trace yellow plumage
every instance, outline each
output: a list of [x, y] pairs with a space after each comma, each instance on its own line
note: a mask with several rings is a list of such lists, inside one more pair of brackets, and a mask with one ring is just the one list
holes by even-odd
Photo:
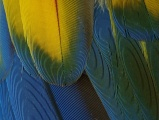
[[13, 31], [17, 33], [16, 34], [19, 36], [22, 36], [23, 34], [23, 30], [21, 18], [20, 11], [19, 0], [3, 0], [4, 8], [5, 6], [5, 11], [7, 19], [8, 24], [9, 26], [9, 30], [11, 34]]
[[21, 19], [23, 24], [24, 36], [27, 41], [27, 44], [34, 62], [41, 76], [47, 81], [49, 81], [49, 83], [68, 84], [72, 83], [78, 79], [83, 72], [87, 57], [88, 52], [91, 45], [92, 38], [93, 24], [92, 25], [93, 19], [93, 10], [94, 2], [90, 1], [80, 0], [48, 0], [44, 2], [40, 2], [39, 0], [19, 0], [20, 7]]
[[41, 49], [45, 51], [52, 59], [56, 59], [57, 61], [61, 62], [62, 58], [62, 55], [69, 55], [70, 51], [70, 42], [72, 41], [76, 41], [76, 40], [78, 36], [79, 28], [78, 30], [79, 25], [78, 21], [79, 22], [81, 11], [79, 11], [79, 7], [81, 3], [82, 2], [78, 0], [71, 0], [71, 2], [60, 0], [48, 0], [45, 2], [39, 2], [39, 0], [28, 0], [26, 1], [22, 0], [20, 1], [21, 11], [21, 15], [23, 23], [25, 37], [27, 37], [29, 47], [32, 52], [34, 48], [34, 44], [38, 45]]

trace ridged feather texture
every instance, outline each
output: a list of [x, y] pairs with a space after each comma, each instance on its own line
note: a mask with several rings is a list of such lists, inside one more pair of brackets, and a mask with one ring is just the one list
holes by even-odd
[[[112, 25], [112, 28], [114, 39], [112, 38], [110, 41], [111, 35], [103, 33], [109, 31], [110, 27], [107, 19], [109, 19], [109, 15], [104, 13], [99, 9], [95, 9], [94, 22], [94, 44], [91, 51], [86, 70], [93, 85], [95, 89], [107, 111], [110, 118], [114, 120], [121, 120], [128, 119], [132, 120], [135, 119], [154, 120], [158, 119], [159, 108], [158, 103], [159, 98], [157, 88], [155, 83], [156, 81], [152, 78], [148, 63], [145, 56], [148, 54], [143, 53], [143, 48], [140, 44], [140, 42], [137, 42], [133, 39], [126, 38], [120, 33], [118, 28]], [[111, 22], [114, 22], [113, 16], [110, 15]], [[112, 41], [116, 41], [113, 46]], [[106, 47], [101, 47], [100, 43], [101, 44]], [[113, 12], [109, 9], [110, 14]], [[107, 12], [106, 8], [103, 12]], [[104, 23], [105, 20], [105, 25], [99, 23]], [[103, 50], [105, 51], [103, 54]], [[94, 67], [93, 65], [94, 62]]]
[[92, 39], [92, 30], [93, 24], [92, 26], [93, 16], [93, 8], [94, 2], [91, 0], [86, 1], [76, 0], [48, 0], [44, 2], [40, 2], [37, 0], [32, 1], [30, 0], [24, 1], [26, 0], [19, 0], [20, 7], [22, 23], [23, 25], [24, 35], [27, 40], [28, 45], [33, 59], [37, 69], [41, 76], [45, 80], [49, 83], [59, 85], [69, 85], [73, 83], [78, 80], [84, 69], [86, 62], [88, 52], [91, 44]]
[[[158, 55], [159, 51], [159, 1], [155, 0], [65, 0], [47, 0], [43, 1], [33, 0], [0, 0], [0, 120], [20, 120], [31, 119], [35, 120], [82, 119], [108, 119], [104, 110], [96, 94], [98, 95], [104, 107], [108, 114], [110, 119], [115, 120], [159, 120], [159, 59]], [[94, 89], [88, 81], [90, 79]], [[85, 69], [86, 74], [81, 75]], [[72, 84], [78, 80], [79, 78], [79, 82]], [[14, 52], [14, 46], [17, 53]], [[49, 84], [61, 85], [56, 86]], [[70, 85], [65, 87], [60, 86]], [[96, 3], [94, 7], [94, 2]]]
[[[150, 41], [152, 40], [146, 41], [142, 41], [136, 42], [134, 41], [138, 39], [130, 39], [129, 36], [125, 38], [121, 33], [117, 27], [113, 23], [112, 27], [113, 34], [115, 38], [119, 58], [120, 58], [121, 63], [121, 68], [125, 70], [124, 76], [128, 79], [130, 83], [129, 86], [132, 85], [132, 89], [139, 105], [140, 109], [140, 113], [138, 117], [142, 116], [144, 120], [145, 119], [150, 119], [154, 120], [159, 119], [158, 112], [159, 114], [159, 107], [158, 103], [159, 99], [159, 92], [158, 79], [157, 74], [159, 70], [157, 68], [157, 62], [158, 58], [156, 46], [158, 45], [158, 40]], [[112, 14], [112, 9], [109, 8], [110, 18], [111, 18], [111, 22], [114, 23], [114, 19]]]
[[6, 78], [9, 72], [12, 65], [13, 59], [14, 49], [12, 45], [9, 32], [7, 23], [6, 18], [6, 17], [3, 5], [2, 0], [0, 0], [0, 82]]
[[117, 75], [113, 72], [117, 70], [117, 62], [116, 50], [114, 41], [111, 30], [109, 15], [108, 11], [105, 8], [105, 6], [102, 10], [98, 5], [95, 6], [94, 15], [94, 38], [91, 49], [89, 58], [87, 62], [86, 71], [91, 81], [92, 85], [93, 85], [107, 112], [110, 118], [110, 119], [114, 120], [126, 118], [127, 120], [127, 116], [125, 116], [124, 111], [121, 107], [120, 101], [118, 101], [117, 90], [117, 83], [115, 79], [115, 75]]
[[108, 116], [105, 110], [92, 85], [87, 75], [83, 74], [75, 84], [61, 88], [60, 86], [50, 85], [50, 87], [58, 107], [61, 113], [63, 120], [92, 120], [96, 119], [101, 120], [109, 120]]
[[[14, 59], [13, 65], [10, 73], [6, 80], [8, 91], [6, 95], [9, 95], [9, 99], [11, 104], [11, 108], [10, 110], [13, 110], [15, 118], [15, 119], [16, 120], [57, 120], [61, 119], [61, 115], [60, 115], [57, 107], [56, 104], [50, 101], [49, 95], [46, 90], [46, 88], [43, 82], [40, 78], [35, 79], [26, 72], [17, 56], [15, 56]], [[1, 97], [0, 95], [0, 99], [4, 101], [3, 94]], [[6, 112], [4, 113], [9, 115], [9, 111], [8, 110], [8, 113]], [[8, 120], [14, 120], [14, 119], [5, 119]], [[6, 106], [2, 108], [6, 108]]]
[[[120, 32], [117, 32], [117, 38], [114, 38], [117, 40], [118, 54], [120, 60], [119, 65], [120, 63], [119, 71], [123, 71], [118, 77], [122, 75], [125, 76], [119, 81], [121, 88], [119, 87], [119, 90], [121, 90], [121, 98], [123, 103], [123, 105], [128, 112], [128, 116], [132, 115], [133, 119], [136, 115], [137, 117], [137, 118], [149, 120], [150, 119], [154, 120], [158, 119], [159, 106], [158, 105], [158, 96], [159, 94], [155, 86], [156, 86], [153, 79], [152, 78], [150, 70], [147, 63], [146, 59], [145, 59], [140, 46], [139, 43], [131, 39], [126, 39], [122, 36], [121, 36]], [[132, 111], [132, 107], [134, 107], [134, 111]]]
[[20, 59], [23, 64], [23, 65], [28, 73], [34, 77], [37, 77], [38, 75], [37, 71], [35, 67], [30, 53], [29, 48], [27, 44], [26, 38], [24, 38], [23, 26], [22, 23], [20, 11], [19, 0], [3, 0], [6, 15], [9, 28], [9, 29], [13, 44]]
[[111, 13], [114, 19], [114, 23], [117, 27], [118, 29], [124, 37], [129, 37], [134, 39], [135, 40], [141, 40], [150, 41], [154, 40], [159, 39], [159, 1], [155, 0], [114, 0], [98, 0], [99, 4], [103, 7], [103, 6], [107, 6], [112, 11]]

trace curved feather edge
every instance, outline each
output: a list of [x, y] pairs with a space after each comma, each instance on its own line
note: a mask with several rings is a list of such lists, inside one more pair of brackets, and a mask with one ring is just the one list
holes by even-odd
[[9, 28], [9, 30], [11, 37], [12, 42], [15, 48], [17, 54], [21, 61], [27, 72], [35, 78], [38, 76], [38, 73], [36, 69], [30, 53], [29, 48], [27, 44], [26, 38], [24, 36], [23, 28], [20, 12], [19, 0], [3, 0], [5, 11]]
[[47, 92], [45, 87], [41, 79], [39, 78], [35, 79], [26, 72], [17, 56], [15, 56], [13, 66], [9, 75], [6, 80], [10, 98], [11, 103], [13, 111], [14, 111], [15, 119], [18, 120], [28, 119], [45, 120], [53, 120], [51, 119], [57, 120], [61, 119], [61, 115], [60, 115], [57, 107], [56, 104], [52, 104], [50, 100], [49, 95]]
[[[88, 59], [86, 71], [96, 91], [104, 105], [111, 119], [139, 119], [158, 119], [158, 98], [156, 90], [148, 67], [147, 62], [142, 53], [138, 43], [133, 40], [125, 39], [120, 33], [116, 27], [112, 25], [112, 32], [115, 39], [115, 50], [110, 46], [114, 45], [109, 41], [110, 36], [108, 37], [104, 36], [106, 34], [98, 34], [103, 32], [98, 31], [100, 30], [105, 30], [105, 32], [109, 32], [103, 27], [110, 27], [109, 24], [105, 25], [102, 24], [101, 26], [96, 26], [94, 29], [95, 33], [98, 33], [94, 38], [96, 46], [94, 48], [96, 52], [91, 52], [90, 59]], [[106, 19], [105, 17], [101, 18], [102, 14], [100, 9], [98, 13], [101, 19], [94, 18], [98, 24], [98, 25], [101, 23], [102, 19]], [[101, 43], [104, 37], [108, 44], [107, 45], [105, 41], [105, 52], [102, 52], [103, 48], [98, 44]], [[110, 16], [111, 22], [113, 22], [112, 16]], [[113, 103], [114, 101], [118, 103], [117, 105]], [[108, 107], [111, 103], [113, 105]], [[108, 12], [105, 9], [104, 12]], [[107, 19], [110, 19], [108, 15]], [[147, 92], [143, 92], [144, 89]], [[113, 41], [113, 38], [110, 40]], [[103, 16], [105, 15], [107, 14], [103, 14]], [[134, 55], [132, 58], [132, 54]], [[97, 20], [100, 22], [98, 23]], [[106, 49], [111, 48], [108, 50]], [[94, 16], [97, 17], [97, 15]], [[101, 27], [99, 28], [96, 27]]]
[[77, 0], [68, 1], [58, 0], [48, 0], [44, 3], [39, 2], [38, 0], [34, 0], [34, 2], [30, 0], [24, 1], [26, 0], [20, 0], [20, 8], [25, 37], [28, 38], [27, 41], [29, 48], [37, 69], [40, 74], [45, 81], [49, 83], [58, 85], [62, 86], [71, 84], [78, 80], [82, 73], [83, 73], [92, 39], [92, 33], [93, 9], [94, 1], [90, 0], [85, 1]]
[[[125, 114], [118, 99], [117, 92], [117, 85], [114, 78], [112, 68], [116, 69], [115, 66], [117, 63], [116, 60], [116, 53], [114, 41], [111, 34], [110, 22], [109, 17], [108, 11], [104, 8], [105, 9], [101, 9], [98, 5], [98, 3], [95, 7], [94, 14], [94, 37], [90, 53], [88, 61], [87, 60], [86, 72], [88, 75], [90, 79], [92, 84], [95, 89], [105, 108], [110, 118], [114, 120], [127, 118], [127, 116], [125, 116]], [[115, 63], [114, 64], [114, 66], [112, 66], [113, 64], [111, 62]]]
[[115, 26], [117, 27], [119, 32], [125, 37], [129, 37], [133, 39], [133, 40], [142, 41], [140, 40], [149, 41], [158, 40], [159, 38], [159, 11], [159, 2], [155, 0], [150, 1], [148, 0], [135, 0], [131, 1], [127, 0], [108, 0], [106, 6], [113, 12], [109, 13], [112, 14], [114, 21]]
[[[130, 39], [129, 37], [126, 38], [121, 34], [116, 26], [114, 26], [114, 20], [112, 14], [112, 9], [109, 9], [110, 16], [112, 25], [113, 33], [114, 36], [117, 49], [117, 53], [121, 62], [121, 66], [124, 71], [124, 75], [125, 75], [129, 82], [129, 87], [131, 87], [133, 91], [134, 92], [132, 92], [136, 99], [139, 107], [140, 109], [141, 117], [142, 115], [144, 119], [159, 119], [158, 117], [158, 113], [159, 109], [158, 102], [159, 97], [158, 96], [158, 92], [155, 86], [157, 86], [152, 78], [147, 59], [145, 56], [145, 54], [143, 54], [140, 45], [140, 43], [135, 41], [134, 39]], [[142, 92], [145, 91], [147, 92]]]

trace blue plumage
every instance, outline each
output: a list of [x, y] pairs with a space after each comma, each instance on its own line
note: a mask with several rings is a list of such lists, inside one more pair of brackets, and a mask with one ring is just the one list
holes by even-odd
[[5, 79], [9, 72], [12, 64], [13, 60], [14, 49], [12, 45], [9, 32], [7, 23], [4, 9], [3, 5], [2, 0], [0, 0], [0, 82]]

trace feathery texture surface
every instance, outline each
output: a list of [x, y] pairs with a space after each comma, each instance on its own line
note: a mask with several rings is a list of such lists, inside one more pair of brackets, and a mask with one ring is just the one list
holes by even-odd
[[106, 112], [103, 107], [100, 100], [99, 99], [87, 76], [83, 74], [79, 80], [75, 84], [68, 86], [63, 87], [52, 85], [50, 85], [50, 87], [54, 97], [59, 109], [64, 120], [96, 120], [94, 119], [101, 120], [109, 120], [109, 119]]
[[8, 32], [8, 27], [7, 23], [4, 9], [3, 5], [2, 0], [0, 0], [0, 82], [5, 79], [9, 72], [12, 65], [13, 59], [14, 50], [12, 46], [12, 44], [10, 39], [9, 30]]
[[134, 39], [135, 40], [142, 40], [149, 41], [159, 39], [159, 1], [155, 0], [114, 0], [98, 0], [98, 1], [102, 7], [103, 6], [107, 5], [108, 8], [111, 9], [112, 12], [111, 13], [114, 19], [113, 23], [111, 24], [115, 24], [115, 25], [124, 37], [130, 37]]
[[90, 53], [89, 59], [88, 59], [86, 68], [86, 72], [88, 75], [90, 79], [92, 84], [101, 100], [110, 118], [111, 119], [115, 120], [119, 118], [119, 119], [123, 118], [122, 110], [119, 105], [119, 103], [116, 96], [116, 82], [114, 76], [113, 70], [117, 69], [115, 68], [117, 64], [116, 51], [113, 36], [112, 38], [109, 14], [105, 7], [104, 10], [104, 12], [98, 5], [98, 3], [95, 7], [94, 14], [94, 38]]
[[93, 8], [94, 2], [91, 0], [64, 0], [66, 1], [60, 0], [48, 0], [44, 2], [40, 2], [37, 0], [31, 1], [33, 0], [20, 0], [20, 7], [21, 15], [24, 31], [24, 35], [27, 40], [28, 45], [32, 56], [38, 71], [44, 80], [45, 80], [49, 83], [60, 85], [68, 85], [73, 83], [78, 80], [84, 69], [87, 57], [88, 51], [91, 45], [92, 31]]
[[28, 45], [27, 46], [27, 42], [26, 39], [28, 38], [24, 38], [23, 26], [22, 24], [20, 11], [19, 0], [3, 0], [4, 5], [7, 19], [8, 24], [10, 33], [14, 47], [15, 47], [17, 54], [19, 57], [21, 61], [27, 72], [31, 75], [35, 77], [38, 75], [31, 56]]
[[60, 116], [57, 108], [55, 103], [51, 103], [49, 98], [49, 94], [47, 94], [45, 87], [41, 79], [37, 78], [35, 79], [28, 74], [22, 66], [18, 57], [16, 56], [15, 55], [13, 66], [9, 75], [6, 80], [10, 98], [10, 100], [15, 117], [16, 120], [56, 120], [60, 119]]
[[[95, 25], [94, 30], [94, 45], [93, 43], [92, 48], [88, 62], [86, 72], [87, 72], [96, 91], [102, 101], [104, 106], [108, 113], [110, 118], [114, 120], [118, 120], [131, 119], [129, 120], [137, 119], [154, 120], [158, 119], [158, 108], [159, 110], [158, 101], [158, 96], [159, 94], [156, 89], [154, 81], [151, 76], [146, 57], [147, 56], [146, 51], [144, 54], [144, 47], [138, 42], [129, 38], [124, 38], [117, 28], [112, 24], [112, 30], [114, 38], [109, 34], [104, 34], [104, 33], [109, 33], [110, 25], [107, 19], [109, 19], [109, 15], [105, 13], [108, 12], [105, 8], [103, 13], [100, 8], [95, 9], [94, 21]], [[113, 16], [111, 14], [110, 18], [113, 23], [114, 21]], [[103, 47], [99, 44], [103, 42]], [[112, 44], [112, 41], [115, 41], [115, 44]], [[110, 14], [113, 12], [109, 9]], [[104, 54], [102, 53], [104, 49]]]
[[[123, 76], [122, 80], [118, 79], [119, 87], [118, 87], [121, 92], [120, 91], [120, 96], [123, 107], [127, 110], [126, 113], [130, 118], [131, 119], [140, 119], [144, 119], [148, 120], [150, 119], [154, 120], [159, 119], [158, 115], [159, 111], [158, 101], [159, 99], [159, 94], [155, 86], [156, 86], [154, 80], [155, 79], [152, 79], [151, 71], [148, 66], [147, 58], [148, 56], [144, 47], [145, 46], [140, 43], [142, 42], [136, 42], [135, 39], [130, 39], [129, 36], [126, 38], [123, 37], [116, 26], [113, 26], [113, 32], [115, 39], [117, 48], [117, 52], [119, 60], [119, 70], [117, 71], [122, 71], [118, 76], [118, 78], [123, 75]], [[113, 15], [109, 14], [113, 23], [114, 22]], [[111, 9], [109, 9], [109, 12], [112, 13]]]

